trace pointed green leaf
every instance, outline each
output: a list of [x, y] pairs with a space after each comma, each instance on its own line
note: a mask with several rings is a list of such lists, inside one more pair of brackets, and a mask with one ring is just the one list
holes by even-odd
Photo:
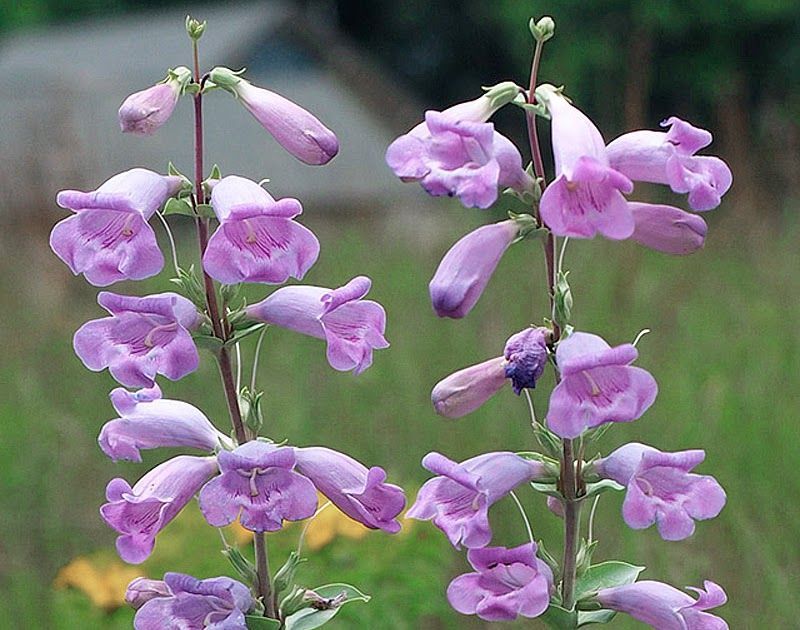
[[211, 335], [196, 334], [192, 336], [195, 343], [198, 347], [217, 353], [223, 346], [223, 341], [216, 337]]
[[587, 499], [609, 490], [621, 491], [625, 489], [625, 487], [610, 479], [603, 479], [599, 481], [586, 484], [586, 493], [579, 498], [583, 499]]
[[269, 618], [252, 615], [247, 615], [245, 618], [248, 630], [277, 630], [282, 626], [278, 620]]
[[170, 198], [165, 205], [162, 214], [167, 215], [176, 214], [194, 217], [195, 213], [189, 203], [184, 200], [175, 198]]
[[335, 583], [318, 587], [312, 590], [321, 598], [331, 599], [345, 595], [346, 599], [336, 607], [325, 610], [321, 610], [317, 608], [305, 608], [289, 616], [285, 621], [285, 630], [311, 630], [325, 624], [336, 615], [344, 604], [355, 601], [369, 602], [370, 597], [351, 585], [340, 583]]
[[543, 483], [531, 482], [530, 485], [535, 491], [551, 496], [560, 498], [562, 496], [557, 487], [555, 483]]
[[602, 609], [604, 610], [590, 611], [578, 611], [578, 627], [581, 627], [592, 624], [604, 624], [609, 622], [616, 616], [616, 611], [608, 610]]
[[547, 623], [552, 628], [559, 630], [574, 630], [577, 626], [578, 613], [575, 611], [569, 611], [555, 604], [551, 604], [547, 610], [538, 618]]
[[639, 575], [645, 568], [618, 561], [608, 561], [590, 567], [576, 582], [576, 599], [580, 600], [591, 597], [601, 589], [634, 583]]
[[211, 219], [216, 218], [216, 216], [211, 205], [207, 204], [198, 204], [196, 207], [196, 215], [202, 217]]

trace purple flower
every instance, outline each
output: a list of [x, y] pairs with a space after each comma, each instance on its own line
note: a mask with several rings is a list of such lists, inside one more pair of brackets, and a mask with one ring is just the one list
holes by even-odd
[[339, 145], [336, 135], [312, 114], [297, 104], [278, 94], [255, 86], [225, 68], [215, 68], [209, 73], [211, 81], [235, 94], [245, 107], [284, 149], [303, 162], [312, 165], [323, 165], [330, 161], [338, 153]]
[[126, 460], [141, 462], [140, 449], [187, 446], [211, 452], [225, 445], [232, 446], [231, 440], [216, 429], [202, 412], [192, 405], [182, 401], [161, 399], [161, 389], [156, 385], [152, 388], [132, 393], [122, 388], [114, 389], [110, 395], [112, 403], [121, 417], [107, 422], [103, 427], [97, 440], [104, 453], [115, 461]]
[[118, 113], [120, 128], [124, 132], [140, 135], [151, 135], [168, 120], [174, 110], [183, 89], [191, 78], [191, 71], [184, 66], [171, 70], [165, 82], [156, 85], [128, 96], [122, 104]]
[[177, 573], [166, 573], [163, 583], [168, 591], [166, 595], [149, 599], [137, 611], [134, 621], [134, 630], [162, 630], [166, 628], [179, 628], [183, 630], [246, 630], [245, 614], [255, 607], [255, 601], [246, 585], [227, 577], [219, 577], [200, 580], [188, 575]]
[[690, 450], [673, 453], [665, 453], [649, 446], [630, 442], [594, 464], [598, 474], [628, 487], [622, 510], [624, 521], [633, 529], [644, 529], [655, 523], [662, 538], [666, 540], [681, 540], [693, 535], [695, 528], [694, 520], [713, 519], [720, 513], [726, 502], [725, 492], [714, 477], [689, 472], [705, 459], [704, 450]]
[[639, 418], [654, 402], [657, 392], [657, 383], [646, 370], [628, 365], [637, 358], [638, 352], [632, 344], [625, 344], [612, 348], [599, 336], [587, 333], [575, 332], [559, 343], [556, 352], [556, 360], [562, 379], [551, 394], [547, 422], [550, 429], [562, 438], [576, 438], [585, 430], [609, 422], [627, 422]]
[[534, 543], [528, 543], [514, 548], [490, 547], [468, 550], [468, 560], [476, 571], [458, 576], [450, 584], [447, 590], [448, 600], [453, 608], [463, 614], [474, 614], [487, 621], [511, 621], [520, 616], [534, 618], [546, 611], [550, 603], [550, 592], [553, 587], [553, 575], [548, 565], [536, 557], [537, 548]]
[[465, 368], [450, 375], [438, 383], [434, 388], [431, 395], [432, 402], [436, 413], [448, 418], [458, 418], [468, 414], [477, 409], [502, 388], [506, 381], [506, 363], [504, 357], [497, 357], [475, 365]]
[[177, 456], [159, 465], [147, 473], [132, 487], [124, 479], [116, 478], [110, 481], [106, 489], [106, 497], [109, 502], [102, 506], [100, 512], [107, 524], [121, 534], [116, 541], [117, 551], [122, 559], [135, 565], [144, 561], [152, 552], [157, 534], [175, 517], [200, 489], [217, 471], [216, 457]]
[[296, 461], [294, 449], [290, 447], [280, 447], [261, 441], [250, 441], [231, 452], [223, 451], [218, 454], [219, 467], [222, 474], [205, 485], [199, 496], [200, 508], [207, 522], [216, 527], [224, 527], [239, 518], [242, 526], [254, 532], [276, 531], [282, 528], [284, 520], [302, 520], [314, 514], [317, 506], [317, 495], [313, 483], [293, 470]]
[[164, 176], [145, 169], [137, 168], [112, 176], [96, 190], [88, 193], [67, 189], [58, 193], [56, 202], [62, 207], [72, 210], [75, 214], [57, 223], [50, 234], [50, 245], [55, 254], [66, 263], [75, 275], [83, 273], [89, 283], [95, 286], [106, 286], [121, 280], [138, 280], [155, 275], [163, 268], [164, 260], [153, 231], [147, 222], [166, 200], [177, 192], [181, 185], [180, 177]]
[[667, 132], [640, 130], [625, 134], [611, 142], [606, 149], [612, 167], [633, 180], [669, 185], [675, 193], [688, 193], [689, 206], [698, 211], [710, 210], [718, 206], [722, 197], [732, 185], [732, 175], [730, 169], [721, 159], [711, 156], [697, 156], [693, 154], [712, 143], [712, 136], [708, 131], [697, 128], [676, 117], [671, 117], [661, 123], [661, 127], [669, 127]]
[[394, 534], [400, 530], [400, 524], [396, 518], [406, 505], [405, 497], [402, 489], [395, 485], [385, 483], [386, 473], [381, 467], [368, 468], [346, 455], [324, 447], [295, 448], [295, 453], [298, 471], [311, 480], [315, 487], [343, 512], [353, 519], [372, 529], [380, 529]]
[[494, 130], [494, 124], [486, 122], [495, 111], [490, 98], [484, 96], [471, 102], [459, 104], [441, 112], [429, 111], [425, 113], [425, 120], [406, 134], [396, 139], [387, 149], [386, 160], [393, 172], [404, 181], [419, 181], [425, 191], [434, 196], [458, 196], [464, 206], [486, 208], [496, 201], [499, 187], [510, 187], [522, 192], [532, 188], [534, 180], [523, 170], [520, 152], [509, 139]]
[[548, 185], [540, 200], [540, 213], [544, 222], [556, 235], [580, 238], [592, 238], [597, 232], [610, 239], [624, 239], [630, 237], [634, 230], [634, 221], [623, 194], [631, 193], [634, 185], [626, 176], [610, 165], [602, 136], [592, 122], [581, 111], [569, 104], [564, 97], [552, 90], [547, 95], [546, 104], [552, 120], [552, 141], [556, 172], [556, 179]]
[[421, 463], [425, 468], [439, 475], [427, 481], [420, 490], [414, 504], [407, 513], [407, 517], [423, 520], [430, 520], [445, 533], [452, 544], [458, 548], [462, 544], [470, 549], [484, 547], [491, 541], [491, 532], [488, 519], [488, 508], [520, 484], [547, 475], [541, 462], [530, 461], [510, 452], [495, 452], [482, 454], [459, 464], [436, 452], [427, 454]]
[[177, 380], [197, 369], [199, 357], [189, 331], [200, 324], [200, 316], [195, 307], [188, 299], [170, 292], [143, 297], [126, 296], [102, 291], [98, 296], [98, 302], [113, 316], [87, 322], [75, 333], [73, 343], [75, 352], [89, 370], [98, 371], [108, 367], [112, 376], [123, 385], [131, 387], [152, 387], [156, 374], [161, 374], [172, 380]]
[[262, 301], [246, 308], [247, 315], [254, 319], [286, 328], [327, 341], [327, 360], [334, 369], [342, 371], [353, 370], [358, 375], [372, 365], [372, 350], [389, 347], [388, 343], [384, 337], [386, 316], [383, 307], [376, 302], [362, 299], [368, 292], [371, 286], [371, 280], [364, 276], [358, 276], [342, 287], [333, 290], [314, 286], [289, 286], [280, 288]]
[[550, 332], [547, 328], [539, 327], [535, 328], [528, 328], [514, 335], [507, 340], [504, 351], [504, 356], [506, 360], [505, 375], [511, 379], [514, 392], [519, 396], [523, 388], [535, 388], [536, 383], [543, 373], [546, 365], [548, 356], [546, 340]]
[[671, 206], [628, 202], [634, 218], [635, 226], [631, 239], [650, 248], [669, 254], [684, 255], [692, 253], [703, 247], [707, 231], [707, 226], [704, 220], [696, 214], [689, 213]]
[[238, 176], [228, 176], [219, 181], [212, 189], [211, 203], [221, 224], [210, 239], [203, 260], [203, 267], [209, 275], [224, 284], [234, 284], [242, 282], [283, 283], [290, 277], [301, 279], [318, 258], [319, 242], [312, 232], [292, 219], [302, 212], [300, 201], [290, 198], [284, 198], [276, 201], [269, 193], [256, 183]]
[[517, 236], [519, 227], [513, 219], [497, 223], [483, 226], [464, 236], [446, 253], [429, 285], [430, 295], [434, 310], [439, 317], [461, 318], [470, 312], [486, 287], [504, 252]]
[[626, 613], [658, 630], [728, 630], [728, 624], [722, 619], [704, 611], [726, 604], [727, 596], [721, 587], [710, 581], [703, 582], [705, 590], [690, 588], [699, 595], [697, 600], [669, 585], [654, 581], [641, 581], [636, 583], [600, 590], [597, 595], [597, 599], [604, 608]]

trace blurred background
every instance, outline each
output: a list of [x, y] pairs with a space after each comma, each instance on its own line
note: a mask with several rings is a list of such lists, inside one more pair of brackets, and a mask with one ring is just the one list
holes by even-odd
[[[149, 453], [141, 465], [113, 465], [96, 448], [97, 432], [114, 415], [106, 395], [115, 385], [106, 373], [88, 373], [72, 353], [70, 336], [83, 321], [100, 316], [95, 289], [71, 275], [46, 246], [49, 229], [66, 214], [54, 205], [55, 192], [64, 188], [92, 189], [115, 173], [138, 165], [165, 172], [168, 159], [186, 174], [191, 170], [191, 106], [182, 102], [167, 125], [150, 139], [121, 135], [115, 113], [125, 96], [163, 79], [167, 67], [190, 64], [190, 46], [182, 27], [186, 13], [210, 23], [201, 43], [201, 65], [247, 66], [249, 79], [306, 105], [339, 134], [342, 153], [326, 168], [305, 167], [283, 152], [249, 115], [223, 93], [206, 98], [207, 163], [259, 180], [266, 177], [273, 196], [296, 196], [304, 203], [303, 222], [320, 236], [322, 255], [305, 282], [337, 287], [359, 273], [374, 278], [372, 297], [386, 306], [391, 349], [376, 353], [374, 366], [358, 378], [329, 369], [321, 342], [274, 329], [267, 333], [260, 371], [270, 436], [300, 445], [324, 444], [386, 469], [412, 496], [427, 476], [418, 461], [431, 449], [460, 460], [486, 450], [535, 448], [524, 402], [507, 390], [460, 422], [445, 421], [433, 414], [428, 395], [436, 381], [459, 368], [500, 354], [507, 337], [547, 314], [541, 245], [528, 240], [510, 249], [474, 312], [463, 321], [438, 320], [428, 304], [427, 284], [445, 250], [466, 231], [520, 208], [503, 198], [489, 211], [465, 210], [454, 200], [431, 200], [415, 185], [402, 185], [383, 164], [385, 146], [432, 110], [480, 95], [480, 86], [510, 79], [526, 85], [531, 53], [528, 17], [552, 14], [557, 36], [546, 46], [540, 80], [565, 85], [567, 95], [600, 126], [606, 140], [676, 115], [714, 132], [711, 152], [728, 161], [735, 183], [719, 209], [704, 215], [710, 226], [706, 249], [685, 259], [662, 256], [628, 242], [572, 242], [567, 253], [578, 328], [598, 333], [614, 344], [630, 341], [644, 327], [653, 329], [640, 343], [640, 361], [660, 382], [659, 399], [640, 421], [608, 431], [601, 444], [604, 453], [634, 438], [669, 451], [702, 446], [708, 455], [699, 472], [716, 475], [728, 492], [728, 505], [718, 519], [700, 525], [693, 539], [664, 543], [653, 530], [630, 532], [620, 520], [621, 497], [603, 495], [597, 515], [598, 559], [621, 559], [648, 567], [643, 576], [683, 587], [711, 579], [725, 586], [731, 601], [719, 611], [734, 628], [794, 627], [800, 574], [800, 504], [797, 376], [800, 371], [799, 263], [800, 145], [800, 4], [789, 0], [620, 0], [529, 2], [510, 0], [226, 2], [212, 4], [131, 0], [5, 0], [0, 3], [0, 301], [0, 348], [0, 628], [130, 628], [132, 612], [121, 606], [120, 594], [131, 577], [177, 570], [203, 577], [229, 572], [216, 535], [192, 505], [161, 535], [151, 560], [139, 567], [125, 567], [113, 557], [114, 536], [97, 515], [107, 481], [117, 475], [132, 481], [168, 454]], [[397, 537], [358, 530], [331, 516], [316, 527], [311, 558], [298, 575], [305, 585], [349, 581], [374, 596], [370, 604], [351, 604], [337, 619], [340, 628], [479, 628], [487, 625], [449, 610], [443, 594], [447, 584], [467, 563], [429, 523], [412, 523]], [[166, 396], [192, 401], [225, 429], [225, 406], [209, 355], [199, 371], [177, 383], [162, 383]], [[540, 497], [522, 493], [536, 533], [557, 553], [561, 526]], [[513, 504], [500, 503], [491, 512], [498, 543], [521, 544], [526, 534]], [[521, 112], [508, 108], [497, 117], [498, 128], [525, 147]], [[173, 216], [182, 264], [197, 256], [190, 224]], [[297, 542], [298, 526], [270, 538], [276, 565]], [[168, 290], [168, 270], [156, 279], [112, 289], [140, 294]], [[541, 415], [552, 384], [545, 381], [533, 396]], [[639, 187], [645, 197], [686, 205], [661, 191]], [[640, 627], [618, 616], [611, 627]], [[247, 548], [247, 538], [234, 531], [227, 535]], [[268, 292], [258, 287], [248, 293], [252, 302]], [[242, 350], [247, 367], [252, 343]]]

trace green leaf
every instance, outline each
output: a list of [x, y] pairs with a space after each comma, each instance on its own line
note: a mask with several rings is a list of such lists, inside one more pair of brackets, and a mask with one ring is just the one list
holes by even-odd
[[575, 590], [577, 600], [587, 599], [601, 589], [634, 583], [639, 575], [645, 568], [618, 561], [608, 561], [589, 567], [585, 573], [577, 579]]
[[228, 340], [227, 345], [232, 345], [238, 342], [242, 339], [262, 330], [267, 325], [263, 323], [252, 323], [246, 327], [235, 330], [233, 334]]
[[278, 620], [269, 618], [252, 615], [247, 615], [245, 618], [248, 630], [276, 630], [282, 626]]
[[560, 630], [573, 630], [577, 627], [578, 613], [575, 611], [569, 611], [555, 604], [551, 603], [547, 610], [538, 618], [547, 623], [552, 628]]
[[193, 340], [198, 347], [203, 348], [217, 354], [224, 344], [220, 339], [211, 335], [195, 334], [197, 335], [193, 335]]
[[581, 627], [592, 624], [602, 624], [610, 622], [616, 616], [616, 611], [608, 610], [602, 609], [604, 610], [590, 611], [578, 611], [578, 627]]
[[530, 485], [535, 491], [551, 496], [560, 498], [562, 496], [555, 483], [543, 483], [531, 482]]
[[580, 497], [583, 500], [590, 498], [609, 490], [620, 491], [624, 490], [625, 487], [610, 479], [603, 479], [599, 481], [586, 484], [586, 493]]
[[285, 621], [285, 630], [311, 630], [325, 624], [337, 614], [343, 605], [353, 601], [369, 602], [370, 597], [351, 585], [340, 583], [335, 583], [312, 589], [315, 594], [324, 599], [331, 599], [340, 597], [343, 593], [346, 597], [343, 602], [334, 608], [320, 610], [316, 608], [305, 608], [289, 616]]
[[165, 205], [162, 214], [166, 216], [167, 215], [177, 214], [194, 217], [196, 216], [194, 211], [189, 203], [184, 200], [175, 198], [169, 198]]
[[211, 205], [207, 204], [198, 204], [196, 207], [196, 215], [202, 217], [211, 219], [216, 218], [216, 216]]

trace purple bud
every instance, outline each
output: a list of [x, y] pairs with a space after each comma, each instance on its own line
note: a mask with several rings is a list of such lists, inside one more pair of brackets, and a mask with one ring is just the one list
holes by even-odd
[[241, 78], [232, 87], [244, 106], [275, 139], [286, 150], [304, 163], [311, 165], [325, 165], [340, 151], [337, 136], [312, 114], [297, 104], [276, 93], [254, 86]]
[[448, 418], [459, 418], [477, 409], [502, 388], [506, 381], [505, 361], [503, 357], [497, 357], [482, 363], [465, 368], [454, 373], [439, 382], [432, 391], [431, 397], [436, 413]]
[[505, 375], [512, 380], [512, 386], [515, 393], [519, 396], [523, 388], [535, 388], [536, 382], [544, 372], [548, 356], [546, 342], [547, 336], [550, 331], [542, 326], [537, 328], [529, 328], [514, 335], [507, 340], [504, 353], [507, 363], [505, 367]]
[[505, 221], [481, 227], [463, 237], [451, 247], [442, 260], [429, 286], [430, 294], [434, 310], [439, 317], [461, 318], [468, 314], [482, 294], [505, 251], [518, 235], [518, 226], [514, 220]]
[[674, 255], [684, 255], [692, 253], [703, 247], [707, 231], [707, 226], [704, 220], [695, 214], [689, 213], [671, 206], [629, 202], [629, 206], [633, 214], [635, 225], [634, 232], [631, 239], [652, 249]]
[[126, 603], [136, 610], [152, 599], [160, 597], [170, 597], [172, 594], [169, 588], [164, 581], [140, 577], [135, 579], [128, 585], [125, 596]]
[[191, 77], [191, 72], [186, 67], [180, 67], [172, 71], [165, 82], [156, 85], [128, 96], [122, 104], [118, 113], [119, 122], [122, 132], [140, 135], [151, 135], [168, 120], [176, 106], [182, 90]]

